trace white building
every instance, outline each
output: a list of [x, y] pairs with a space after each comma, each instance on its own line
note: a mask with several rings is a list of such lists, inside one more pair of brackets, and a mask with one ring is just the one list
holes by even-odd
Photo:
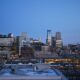
[[3, 37], [5, 38], [0, 38], [0, 56], [5, 57], [9, 57], [10, 55], [13, 51], [11, 51], [11, 47], [13, 47], [13, 42], [15, 41], [14, 37], [8, 38], [10, 37]]
[[21, 54], [21, 47], [23, 47], [25, 45], [30, 46], [30, 41], [28, 36], [26, 32], [22, 32], [22, 33], [19, 37], [19, 54]]

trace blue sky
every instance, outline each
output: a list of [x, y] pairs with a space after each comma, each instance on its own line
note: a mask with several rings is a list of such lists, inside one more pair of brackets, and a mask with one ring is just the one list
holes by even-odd
[[29, 36], [37, 39], [37, 38], [41, 37], [44, 42], [45, 42], [46, 36], [46, 31], [47, 29], [51, 29], [52, 31], [52, 35], [55, 36], [55, 32], [60, 32], [62, 33], [62, 37], [63, 41], [65, 44], [68, 43], [80, 43], [80, 0], [0, 0], [0, 33], [5, 34], [7, 34], [11, 32], [15, 35], [20, 35], [22, 31], [23, 32], [27, 32]]

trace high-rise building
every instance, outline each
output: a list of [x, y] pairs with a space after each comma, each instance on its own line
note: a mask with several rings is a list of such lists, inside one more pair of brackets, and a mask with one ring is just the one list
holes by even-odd
[[30, 45], [29, 42], [29, 38], [26, 32], [22, 32], [21, 36], [19, 36], [19, 54], [21, 54], [21, 47], [25, 46], [23, 45], [29, 46]]
[[52, 47], [56, 47], [56, 41], [55, 37], [53, 37], [51, 38], [52, 46]]
[[52, 38], [51, 34], [51, 30], [47, 30], [47, 37], [46, 42], [50, 47], [51, 45], [51, 36]]
[[56, 32], [56, 40], [61, 40], [61, 32]]
[[62, 47], [62, 41], [61, 36], [61, 32], [56, 32], [56, 47]]

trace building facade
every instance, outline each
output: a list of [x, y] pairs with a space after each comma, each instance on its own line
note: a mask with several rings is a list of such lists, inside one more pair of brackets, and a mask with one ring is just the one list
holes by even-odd
[[61, 32], [56, 32], [56, 47], [57, 47], [61, 48], [63, 43], [61, 37]]
[[47, 35], [46, 44], [50, 46], [51, 46], [52, 41], [51, 43], [51, 36], [52, 38], [51, 34], [51, 30], [47, 30]]

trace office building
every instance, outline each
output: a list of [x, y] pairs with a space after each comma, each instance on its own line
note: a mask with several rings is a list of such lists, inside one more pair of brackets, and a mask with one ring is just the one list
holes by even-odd
[[33, 48], [26, 45], [25, 44], [22, 48], [21, 46], [21, 55], [22, 59], [29, 60], [29, 59], [33, 59], [34, 57], [34, 52]]
[[19, 55], [21, 55], [21, 47], [25, 46], [29, 46], [30, 45], [29, 42], [29, 38], [26, 32], [22, 32], [20, 36], [19, 37]]
[[29, 38], [26, 32], [22, 32], [22, 33], [19, 39], [20, 46], [29, 45]]
[[51, 34], [51, 30], [47, 30], [47, 35], [46, 44], [50, 46], [51, 46], [51, 36], [52, 38]]
[[51, 38], [52, 46], [54, 49], [56, 46], [56, 38], [54, 37]]
[[15, 40], [13, 36], [11, 36], [12, 34], [10, 32], [9, 36], [7, 35], [0, 35], [0, 56], [4, 58], [11, 58], [9, 57], [14, 51], [15, 53], [14, 44]]
[[61, 32], [56, 32], [56, 40], [61, 40]]
[[57, 47], [61, 48], [62, 46], [62, 41], [61, 36], [61, 32], [56, 32], [56, 47]]

